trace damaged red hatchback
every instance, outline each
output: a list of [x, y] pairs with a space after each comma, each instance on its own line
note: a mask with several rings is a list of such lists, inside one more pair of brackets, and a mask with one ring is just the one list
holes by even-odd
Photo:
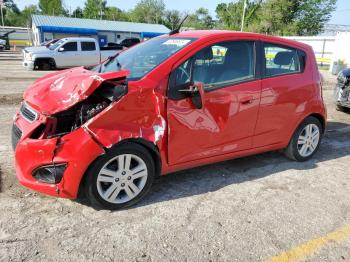
[[12, 138], [15, 153], [17, 178], [22, 185], [45, 194], [73, 199], [77, 197], [79, 192], [84, 192], [93, 203], [105, 208], [116, 209], [132, 205], [145, 196], [157, 176], [183, 169], [263, 152], [283, 149], [289, 158], [299, 161], [308, 160], [318, 149], [326, 124], [326, 111], [322, 97], [320, 76], [311, 47], [284, 39], [255, 34], [224, 31], [189, 31], [154, 38], [129, 49], [109, 59], [100, 65], [89, 68], [76, 68], [50, 74], [36, 81], [26, 90], [22, 104], [14, 120]]

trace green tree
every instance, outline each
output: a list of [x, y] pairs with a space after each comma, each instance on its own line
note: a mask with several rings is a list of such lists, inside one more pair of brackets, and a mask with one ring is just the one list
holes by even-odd
[[[248, 1], [244, 26], [245, 31], [250, 31], [275, 35], [316, 35], [322, 32], [324, 25], [329, 21], [331, 14], [335, 9], [336, 4], [336, 0], [258, 0], [252, 1]], [[220, 26], [227, 29], [240, 30], [244, 0], [239, 0], [238, 2], [226, 4], [224, 3], [217, 6], [216, 11]]]
[[188, 18], [186, 20], [184, 26], [197, 29], [211, 29], [213, 28], [215, 24], [212, 18], [209, 13], [208, 9], [203, 8], [201, 7], [192, 14], [190, 14]]
[[295, 24], [296, 20], [295, 19], [300, 7], [298, 0], [270, 0], [265, 2], [257, 13], [258, 19], [259, 24], [252, 28], [261, 33], [264, 33], [276, 35], [291, 35], [295, 34], [296, 29]]
[[[240, 30], [242, 21], [241, 22], [244, 5], [244, 0], [239, 0], [238, 2], [232, 3], [227, 3], [229, 4], [223, 3], [219, 4], [216, 8], [216, 14], [219, 19], [219, 23], [220, 27], [227, 29], [234, 30]], [[249, 26], [257, 23], [257, 12], [261, 6], [262, 0], [258, 0], [254, 1], [248, 1], [247, 4], [245, 19], [244, 23], [245, 27], [244, 27], [246, 31]]]
[[155, 23], [162, 23], [163, 18], [165, 11], [165, 5], [163, 1], [164, 0], [141, 0], [135, 7], [131, 12], [131, 20], [134, 22]]
[[83, 11], [84, 18], [99, 19], [103, 19], [105, 15], [106, 7], [106, 0], [87, 0], [85, 3]]
[[183, 16], [180, 11], [176, 10], [166, 10], [164, 16], [164, 25], [166, 26], [172, 30], [176, 29], [179, 25], [182, 19], [182, 15]]
[[300, 3], [300, 9], [298, 13], [297, 12], [296, 33], [299, 35], [316, 35], [323, 31], [324, 25], [329, 21], [331, 17], [331, 13], [336, 10], [336, 0], [301, 0]]
[[79, 18], [83, 18], [83, 10], [79, 7], [77, 7], [72, 13], [72, 17]]
[[38, 7], [35, 5], [28, 5], [30, 6], [26, 6], [21, 12], [16, 12], [12, 10], [8, 10], [8, 11], [5, 18], [5, 24], [11, 26], [29, 27], [32, 13], [33, 14], [38, 14], [39, 12]]
[[64, 9], [62, 2], [62, 0], [39, 0], [39, 8], [42, 14], [47, 15], [56, 15], [54, 16], [62, 15], [66, 15], [68, 14], [67, 10]]
[[116, 7], [107, 7], [105, 11], [105, 18], [106, 20], [119, 21], [129, 21], [130, 19], [128, 14], [120, 9]]

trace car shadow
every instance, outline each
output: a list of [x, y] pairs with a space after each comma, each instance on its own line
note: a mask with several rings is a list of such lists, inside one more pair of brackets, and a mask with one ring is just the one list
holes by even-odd
[[[307, 170], [316, 168], [319, 163], [334, 159], [340, 158], [350, 154], [350, 140], [348, 139], [350, 134], [350, 125], [339, 122], [328, 122], [326, 132], [319, 150], [311, 160], [304, 162], [296, 162], [288, 159], [280, 152], [275, 151], [237, 159], [229, 160], [224, 162], [203, 166], [182, 171], [163, 176], [156, 180], [149, 193], [141, 202], [130, 209], [153, 204], [159, 202], [167, 201], [213, 192], [232, 184], [238, 184], [272, 175], [287, 170]], [[78, 202], [89, 205], [86, 199]]]

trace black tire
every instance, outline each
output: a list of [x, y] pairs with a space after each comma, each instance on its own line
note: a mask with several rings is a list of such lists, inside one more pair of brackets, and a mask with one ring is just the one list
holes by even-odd
[[[322, 125], [318, 119], [314, 117], [307, 117], [298, 127], [294, 133], [287, 148], [284, 151], [284, 155], [285, 153], [286, 157], [292, 160], [301, 162], [309, 160], [317, 151], [318, 150], [321, 143], [323, 133], [323, 129]], [[319, 137], [318, 144], [310, 155], [306, 156], [301, 155], [298, 148], [298, 141], [301, 134], [305, 128], [307, 126], [311, 124], [313, 124], [317, 126], [319, 131]]]
[[[156, 176], [155, 171], [155, 166], [154, 161], [150, 153], [147, 149], [140, 145], [135, 143], [130, 143], [128, 142], [114, 147], [110, 149], [107, 153], [98, 158], [91, 166], [88, 170], [86, 174], [86, 179], [84, 187], [86, 195], [92, 205], [98, 208], [113, 210], [123, 209], [131, 206], [135, 204], [141, 200], [149, 191], [151, 187]], [[131, 200], [124, 203], [112, 203], [107, 201], [103, 198], [99, 192], [97, 184], [97, 180], [100, 172], [103, 167], [110, 161], [117, 157], [124, 154], [130, 154], [134, 155], [139, 158], [142, 159], [147, 168], [147, 179], [143, 187], [139, 193], [133, 198]], [[121, 186], [119, 183], [118, 190]], [[122, 184], [122, 181], [117, 182]], [[114, 181], [107, 183], [114, 183]], [[124, 193], [126, 194], [126, 190]]]
[[46, 58], [48, 59], [39, 59], [35, 61], [34, 65], [34, 69], [42, 70], [46, 71], [55, 69], [56, 67], [55, 60], [51, 58], [50, 59]]
[[342, 112], [349, 112], [350, 110], [346, 107], [344, 107], [338, 104], [336, 104], [336, 110]]

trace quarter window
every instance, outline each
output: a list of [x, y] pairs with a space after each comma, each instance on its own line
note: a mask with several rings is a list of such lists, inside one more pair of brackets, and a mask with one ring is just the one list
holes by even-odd
[[293, 48], [283, 47], [278, 45], [270, 44], [264, 44], [265, 64], [265, 74], [267, 77], [283, 75], [288, 74], [301, 72], [303, 67], [300, 62], [300, 57], [297, 50]]
[[81, 42], [81, 47], [82, 51], [95, 51], [96, 49], [96, 47], [94, 42]]
[[69, 42], [67, 43], [63, 46], [64, 50], [64, 52], [69, 51], [77, 51], [77, 42]]

